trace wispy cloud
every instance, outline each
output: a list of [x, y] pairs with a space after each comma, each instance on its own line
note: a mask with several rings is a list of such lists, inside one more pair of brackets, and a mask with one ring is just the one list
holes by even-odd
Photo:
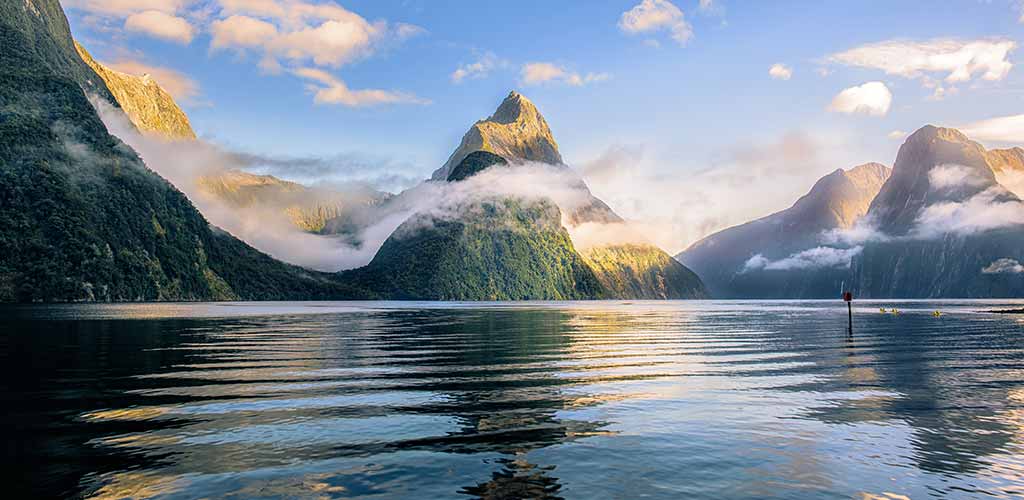
[[475, 62], [461, 65], [459, 66], [451, 73], [450, 78], [453, 83], [461, 83], [464, 79], [471, 78], [469, 79], [483, 78], [489, 75], [491, 71], [499, 67], [507, 64], [506, 62], [497, 57], [494, 53], [486, 52], [479, 56]]
[[596, 82], [604, 81], [610, 78], [609, 73], [587, 73], [583, 75], [567, 70], [561, 66], [546, 62], [532, 62], [523, 65], [521, 69], [521, 83], [524, 85], [537, 85], [552, 82], [557, 82], [573, 86], [581, 86]]
[[672, 39], [681, 46], [685, 46], [693, 36], [692, 26], [688, 23], [682, 10], [668, 0], [644, 0], [621, 15], [618, 24], [619, 29], [628, 34], [634, 34], [667, 31]]
[[353, 107], [398, 103], [430, 104], [430, 101], [408, 93], [377, 89], [366, 89], [354, 90], [349, 88], [345, 82], [324, 70], [313, 68], [300, 68], [294, 70], [294, 74], [309, 81], [307, 85], [308, 90], [314, 94], [314, 102], [318, 104], [335, 104]]
[[976, 77], [989, 81], [1003, 80], [1013, 66], [1009, 59], [1010, 54], [1018, 47], [1015, 41], [997, 38], [969, 40], [942, 38], [923, 41], [905, 40], [890, 40], [861, 46], [828, 56], [825, 60], [830, 63], [880, 70], [887, 74], [910, 79], [919, 79], [926, 88], [933, 89], [932, 99], [940, 99], [956, 91], [950, 86], [971, 81]]
[[745, 262], [741, 272], [747, 272], [757, 270], [778, 270], [815, 269], [839, 267], [850, 267], [853, 258], [860, 254], [863, 250], [863, 246], [857, 246], [850, 248], [839, 248], [821, 246], [795, 253], [787, 257], [776, 260], [767, 259], [761, 254], [756, 254]]
[[884, 83], [876, 81], [848, 88], [842, 91], [834, 97], [827, 109], [829, 111], [850, 114], [864, 114], [874, 116], [883, 116], [887, 114], [890, 108], [892, 100], [892, 94]]
[[974, 139], [982, 141], [991, 141], [1009, 143], [1024, 143], [1024, 114], [1018, 114], [987, 119], [963, 125], [957, 128]]

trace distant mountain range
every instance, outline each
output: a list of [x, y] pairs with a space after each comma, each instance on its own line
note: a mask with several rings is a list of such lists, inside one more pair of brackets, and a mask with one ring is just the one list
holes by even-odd
[[850, 229], [868, 210], [871, 203], [890, 175], [891, 169], [881, 164], [869, 163], [846, 170], [838, 169], [818, 180], [807, 194], [800, 198], [789, 208], [763, 218], [717, 232], [695, 243], [676, 257], [700, 275], [713, 296], [736, 298], [777, 298], [813, 296], [823, 293], [835, 294], [844, 280], [849, 281], [848, 271], [842, 268], [808, 269], [789, 268], [772, 270], [752, 270], [745, 265], [755, 255], [775, 262], [805, 250], [819, 247], [822, 235], [830, 231]]
[[702, 276], [714, 296], [725, 298], [835, 298], [844, 286], [862, 297], [1014, 297], [1024, 295], [1024, 268], [1018, 265], [1024, 258], [1024, 205], [1010, 188], [1020, 188], [1024, 169], [1024, 149], [987, 150], [955, 129], [926, 126], [909, 136], [901, 147], [892, 170], [877, 164], [862, 165], [846, 172], [837, 171], [823, 178], [789, 210], [707, 236], [676, 257]]

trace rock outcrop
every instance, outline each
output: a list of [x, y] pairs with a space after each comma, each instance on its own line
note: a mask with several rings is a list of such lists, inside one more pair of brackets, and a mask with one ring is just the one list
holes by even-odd
[[928, 125], [913, 133], [900, 148], [891, 176], [872, 203], [867, 216], [877, 237], [865, 243], [863, 252], [852, 261], [855, 288], [863, 297], [1018, 297], [1024, 295], [1024, 280], [1019, 273], [1003, 272], [992, 267], [995, 262], [1024, 261], [1024, 202], [998, 182], [996, 168], [1007, 169], [1015, 153], [989, 151], [957, 130]]
[[196, 139], [195, 134], [187, 117], [174, 100], [149, 74], [134, 75], [110, 69], [95, 60], [76, 40], [73, 44], [81, 58], [102, 80], [136, 128], [145, 133], [153, 133], [172, 139]]
[[466, 156], [476, 151], [486, 151], [508, 159], [528, 160], [556, 165], [564, 164], [547, 122], [533, 103], [519, 93], [513, 91], [508, 95], [491, 116], [474, 124], [464, 136], [461, 142], [445, 164], [433, 173], [431, 180], [443, 181], [447, 179], [451, 172]]

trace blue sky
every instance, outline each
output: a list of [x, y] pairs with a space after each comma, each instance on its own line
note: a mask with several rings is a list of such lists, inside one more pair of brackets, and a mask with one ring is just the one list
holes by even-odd
[[409, 179], [423, 178], [445, 161], [471, 123], [490, 114], [509, 90], [517, 89], [534, 101], [548, 120], [567, 162], [582, 171], [595, 192], [626, 217], [645, 223], [661, 244], [676, 251], [704, 233], [788, 206], [822, 174], [872, 160], [891, 164], [904, 135], [927, 123], [968, 127], [991, 147], [1017, 142], [1022, 126], [985, 120], [1021, 114], [1024, 102], [1024, 78], [1015, 64], [1024, 30], [1021, 2], [1014, 0], [927, 2], [770, 2], [727, 0], [646, 0], [563, 2], [249, 0], [63, 0], [74, 34], [101, 61], [132, 72], [147, 69], [175, 93], [201, 137], [232, 148], [273, 155], [337, 157], [339, 162], [358, 160], [366, 169], [396, 172]]

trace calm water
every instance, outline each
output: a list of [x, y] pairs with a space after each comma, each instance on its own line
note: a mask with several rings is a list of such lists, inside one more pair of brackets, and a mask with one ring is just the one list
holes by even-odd
[[713, 302], [524, 304], [520, 305], [379, 303], [325, 303], [60, 306], [0, 309], [0, 356], [3, 378], [6, 497], [177, 498], [837, 498], [1012, 497], [1024, 495], [1024, 318], [981, 313], [1013, 302], [900, 302], [901, 316], [879, 314], [877, 303], [861, 303], [852, 338], [845, 333], [846, 309], [835, 302]]

